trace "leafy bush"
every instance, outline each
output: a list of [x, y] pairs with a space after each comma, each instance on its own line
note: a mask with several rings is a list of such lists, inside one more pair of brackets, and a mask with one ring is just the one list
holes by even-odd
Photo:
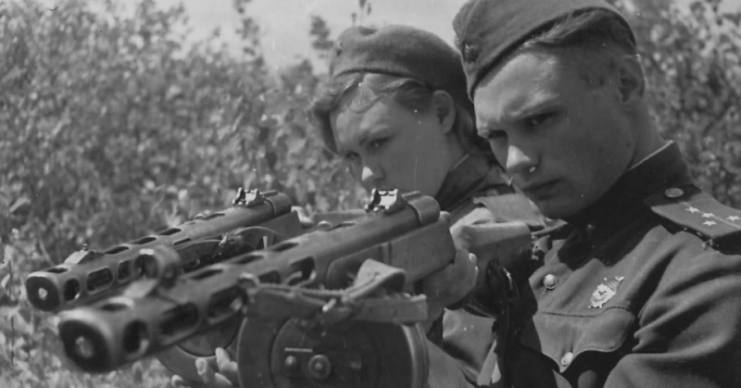
[[651, 88], [655, 117], [665, 137], [675, 140], [681, 147], [699, 184], [722, 202], [734, 207], [741, 207], [741, 88], [741, 15], [739, 11], [723, 13], [720, 8], [721, 0], [692, 1], [688, 12], [675, 6], [670, 1], [632, 0], [636, 11], [626, 12], [635, 30], [642, 50], [641, 57]]
[[186, 44], [187, 19], [182, 7], [161, 10], [150, 0], [139, 2], [133, 10], [125, 9], [116, 1], [61, 0], [53, 12], [35, 0], [27, 0], [3, 6], [0, 26], [0, 204], [3, 265], [0, 275], [0, 305], [2, 309], [0, 347], [0, 386], [11, 380], [18, 387], [137, 386], [162, 386], [168, 379], [157, 361], [146, 361], [107, 376], [90, 376], [70, 371], [61, 364], [52, 316], [33, 311], [25, 298], [22, 282], [25, 274], [59, 262], [86, 243], [101, 249], [185, 221], [201, 211], [225, 208], [239, 186], [284, 192], [312, 212], [357, 205], [358, 192], [310, 132], [305, 109], [319, 81], [306, 61], [296, 64], [277, 79], [268, 72], [260, 56], [254, 28], [245, 30], [243, 36], [248, 57], [236, 58], [225, 50], [215, 37], [194, 46]]

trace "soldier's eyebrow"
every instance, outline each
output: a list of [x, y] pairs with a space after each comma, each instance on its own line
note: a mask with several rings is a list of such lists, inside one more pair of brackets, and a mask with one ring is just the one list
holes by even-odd
[[[386, 125], [377, 125], [372, 128], [361, 128], [357, 144], [359, 148], [363, 147], [369, 142], [380, 136], [386, 136], [390, 135], [391, 129]], [[343, 155], [354, 152], [356, 152], [350, 149], [344, 144], [337, 143], [338, 154]]]
[[548, 92], [538, 91], [529, 95], [525, 99], [521, 97], [517, 97], [514, 101], [505, 102], [503, 107], [501, 107], [501, 115], [494, 113], [477, 115], [477, 128], [478, 132], [491, 132], [503, 130], [509, 125], [515, 125], [535, 115], [551, 110], [562, 108], [564, 104], [560, 95], [554, 92]]
[[554, 112], [560, 110], [563, 106], [562, 102], [550, 101], [549, 102], [542, 104], [530, 106], [517, 112], [506, 115], [502, 120], [495, 123], [488, 123], [485, 125], [480, 120], [477, 124], [477, 134], [479, 137], [488, 138], [495, 134], [501, 134], [506, 132], [507, 125], [518, 125], [536, 116], [546, 113]]
[[515, 123], [529, 118], [535, 115], [541, 114], [547, 111], [559, 108], [563, 106], [563, 102], [561, 102], [558, 95], [551, 95], [540, 97], [530, 101], [519, 109], [506, 113], [504, 118], [504, 122]]
[[390, 132], [390, 128], [385, 125], [378, 126], [363, 131], [360, 136], [358, 144], [362, 147], [367, 143], [373, 140], [377, 137], [386, 135]]

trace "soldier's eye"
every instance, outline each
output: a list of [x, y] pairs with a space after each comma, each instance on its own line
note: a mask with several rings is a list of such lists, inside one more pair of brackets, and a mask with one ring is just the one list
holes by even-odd
[[501, 140], [506, 139], [507, 136], [505, 131], [497, 130], [494, 130], [490, 131], [480, 131], [478, 134], [479, 136], [484, 138], [490, 141], [497, 141]]
[[527, 127], [532, 128], [540, 126], [546, 123], [554, 117], [556, 116], [556, 112], [545, 112], [528, 117], [525, 121]]
[[353, 152], [348, 152], [343, 155], [344, 160], [348, 163], [353, 164], [358, 164], [360, 161], [360, 157], [357, 153]]
[[381, 148], [387, 142], [388, 138], [379, 138], [381, 139], [376, 139], [372, 141], [369, 143], [369, 147], [374, 150], [377, 150]]

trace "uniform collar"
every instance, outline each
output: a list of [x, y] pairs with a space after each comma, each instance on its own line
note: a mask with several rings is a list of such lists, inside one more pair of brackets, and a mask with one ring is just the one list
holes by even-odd
[[470, 153], [465, 156], [448, 172], [441, 188], [435, 197], [443, 211], [449, 211], [470, 198], [481, 189], [491, 186], [506, 184], [499, 171], [484, 155], [477, 153]]
[[581, 212], [571, 217], [563, 219], [578, 229], [596, 230], [608, 225], [617, 226], [633, 217], [635, 213], [644, 207], [643, 200], [650, 195], [668, 187], [684, 184], [691, 182], [687, 166], [677, 145], [673, 141], [628, 170], [616, 183], [611, 189], [596, 202]]

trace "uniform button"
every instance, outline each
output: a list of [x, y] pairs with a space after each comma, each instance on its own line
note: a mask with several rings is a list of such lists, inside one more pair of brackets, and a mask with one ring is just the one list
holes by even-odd
[[682, 189], [676, 188], [670, 188], [665, 191], [665, 193], [666, 197], [674, 199], [683, 196], [684, 192]]
[[587, 236], [592, 236], [594, 233], [596, 229], [596, 227], [594, 224], [590, 223], [586, 225], [585, 230]]
[[561, 365], [565, 367], [569, 365], [573, 360], [574, 355], [573, 354], [572, 352], [568, 352], [564, 354], [561, 360]]
[[556, 276], [552, 274], [547, 274], [544, 278], [543, 283], [544, 287], [549, 290], [554, 290], [558, 281], [558, 280]]

